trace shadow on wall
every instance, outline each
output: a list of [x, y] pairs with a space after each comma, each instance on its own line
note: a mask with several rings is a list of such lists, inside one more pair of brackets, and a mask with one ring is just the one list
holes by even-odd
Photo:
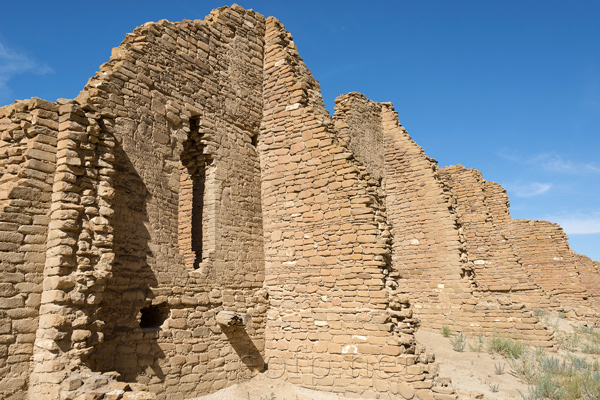
[[159, 365], [159, 360], [165, 356], [157, 343], [160, 324], [158, 320], [166, 315], [163, 308], [153, 315], [146, 315], [143, 321], [140, 320], [140, 310], [155, 310], [148, 306], [149, 288], [158, 286], [157, 278], [148, 263], [148, 258], [153, 256], [149, 246], [150, 235], [145, 225], [148, 220], [146, 205], [150, 193], [119, 142], [117, 141], [114, 151], [116, 173], [114, 177], [115, 196], [113, 202], [115, 211], [113, 217], [115, 259], [112, 272], [112, 277], [107, 283], [98, 318], [104, 322], [104, 341], [97, 346], [88, 363], [88, 367], [99, 372], [118, 371], [125, 381], [135, 381], [140, 374], [153, 375], [164, 381], [164, 374]]
[[266, 367], [265, 362], [260, 352], [246, 331], [244, 326], [231, 326], [229, 327], [221, 325], [222, 332], [225, 334], [229, 342], [240, 358], [240, 359], [248, 369], [255, 371], [263, 371]]

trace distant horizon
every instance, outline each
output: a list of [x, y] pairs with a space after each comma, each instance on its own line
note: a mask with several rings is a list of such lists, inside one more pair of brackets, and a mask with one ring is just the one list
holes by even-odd
[[[324, 103], [332, 116], [335, 97], [350, 92], [361, 92], [374, 101], [392, 102], [409, 134], [441, 167], [458, 164], [481, 171], [485, 180], [497, 182], [508, 191], [512, 218], [551, 221], [563, 226], [573, 250], [600, 262], [600, 51], [600, 3], [588, 0], [572, 3], [550, 0], [542, 3], [533, 1], [480, 2], [472, 0], [417, 2], [318, 2], [310, 0], [300, 3], [240, 0], [237, 4], [280, 20], [294, 37], [300, 55], [321, 85]], [[202, 2], [180, 1], [171, 5], [149, 0], [141, 7], [128, 3], [107, 1], [102, 8], [89, 4], [68, 4], [26, 0], [4, 5], [0, 35], [0, 106], [35, 96], [51, 101], [61, 98], [74, 98], [130, 31], [148, 21], [200, 19], [224, 4], [213, 0]], [[23, 18], [23, 9], [27, 9], [26, 25]]]

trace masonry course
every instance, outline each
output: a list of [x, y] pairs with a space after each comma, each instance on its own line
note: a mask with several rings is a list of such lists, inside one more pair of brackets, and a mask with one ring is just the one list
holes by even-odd
[[131, 32], [75, 99], [50, 102], [35, 98], [0, 107], [0, 397], [7, 399], [43, 399], [126, 398], [187, 398], [213, 392], [261, 373], [311, 388], [364, 398], [457, 399], [459, 394], [438, 377], [435, 357], [415, 341], [415, 328], [437, 330], [444, 326], [470, 334], [503, 334], [540, 346], [555, 347], [554, 334], [535, 317], [536, 308], [556, 310], [587, 323], [596, 323], [600, 292], [598, 263], [572, 251], [560, 226], [543, 221], [512, 220], [505, 190], [498, 184], [485, 181], [480, 172], [460, 166], [441, 168], [408, 136], [391, 104], [373, 102], [357, 92], [338, 97], [333, 118], [325, 109], [318, 84], [300, 57], [290, 33], [276, 19], [234, 6], [215, 10], [203, 20], [147, 23]]

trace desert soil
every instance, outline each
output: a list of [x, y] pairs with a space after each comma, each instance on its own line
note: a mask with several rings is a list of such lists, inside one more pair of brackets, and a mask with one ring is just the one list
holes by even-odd
[[[462, 352], [454, 351], [449, 338], [445, 337], [440, 333], [421, 331], [417, 331], [416, 338], [418, 343], [426, 346], [427, 350], [435, 354], [436, 362], [440, 367], [439, 378], [450, 378], [452, 386], [458, 390], [461, 395], [481, 393], [489, 400], [523, 400], [519, 392], [528, 393], [528, 386], [512, 374], [510, 366], [503, 356], [486, 352], [485, 343], [480, 351], [472, 351], [479, 344], [478, 337], [468, 337], [466, 349]], [[307, 389], [292, 384], [279, 379], [270, 378], [264, 375], [258, 375], [249, 381], [231, 386], [214, 393], [194, 399], [195, 400], [346, 400], [350, 397]], [[572, 326], [566, 321], [557, 319], [555, 325], [561, 332], [573, 332]], [[496, 374], [496, 365], [504, 367], [504, 373]], [[560, 358], [564, 357], [563, 351], [559, 351], [556, 355]]]
[[[486, 399], [495, 400], [523, 400], [517, 390], [523, 393], [528, 393], [527, 385], [514, 376], [510, 374], [510, 367], [503, 356], [490, 354], [485, 351], [485, 344], [481, 352], [471, 351], [469, 345], [475, 347], [479, 343], [476, 337], [467, 339], [468, 344], [463, 352], [454, 351], [449, 338], [445, 338], [442, 334], [422, 331], [417, 331], [416, 336], [417, 342], [426, 346], [427, 350], [435, 354], [436, 361], [440, 366], [439, 376], [450, 378], [452, 382], [452, 386], [461, 391], [476, 391], [484, 393]], [[504, 365], [504, 374], [496, 374], [495, 364], [500, 366]], [[497, 388], [498, 392], [493, 392], [493, 388]]]

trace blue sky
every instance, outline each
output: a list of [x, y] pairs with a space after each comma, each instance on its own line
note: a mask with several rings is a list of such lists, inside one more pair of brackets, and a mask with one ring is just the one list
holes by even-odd
[[[293, 35], [299, 51], [321, 86], [327, 108], [332, 112], [335, 96], [352, 91], [362, 92], [375, 101], [393, 101], [401, 121], [412, 136], [442, 166], [460, 164], [481, 170], [486, 179], [501, 183], [509, 193], [513, 218], [549, 219], [564, 226], [573, 249], [600, 261], [600, 1], [507, 0], [501, 1], [355, 1], [238, 1], [239, 5], [279, 18]], [[106, 1], [100, 2], [24, 1], [3, 3], [0, 19], [0, 105], [35, 96], [54, 101], [59, 97], [74, 98], [128, 32], [145, 22], [161, 20], [202, 19], [214, 8], [229, 4], [215, 1]]]

